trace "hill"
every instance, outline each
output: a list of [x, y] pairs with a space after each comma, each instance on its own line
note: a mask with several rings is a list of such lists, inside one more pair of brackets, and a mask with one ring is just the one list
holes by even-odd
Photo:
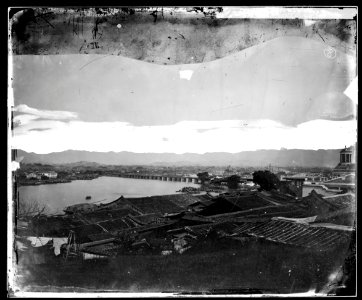
[[238, 153], [230, 153], [220, 152], [200, 154], [190, 153], [179, 154], [171, 153], [143, 153], [121, 152], [94, 152], [70, 150], [45, 154], [30, 153], [20, 150], [17, 151], [17, 158], [23, 157], [22, 163], [62, 164], [69, 164], [81, 162], [85, 164], [95, 163], [99, 164], [116, 165], [175, 165], [180, 166], [189, 165], [212, 166], [222, 166], [226, 165], [252, 167], [264, 166], [270, 164], [283, 167], [292, 166], [317, 167], [335, 167], [339, 161], [339, 149], [335, 150], [311, 150], [289, 149], [283, 149], [279, 150], [266, 150], [246, 151]]

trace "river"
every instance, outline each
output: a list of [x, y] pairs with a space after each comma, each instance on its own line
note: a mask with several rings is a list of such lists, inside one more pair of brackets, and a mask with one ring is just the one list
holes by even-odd
[[[76, 180], [69, 183], [49, 184], [30, 186], [22, 186], [18, 189], [19, 193], [19, 201], [24, 201], [29, 202], [36, 201], [47, 206], [47, 213], [61, 213], [65, 207], [75, 204], [82, 203], [106, 203], [115, 200], [121, 196], [131, 198], [158, 195], [174, 194], [183, 187], [188, 186], [199, 187], [199, 184], [183, 182], [176, 182], [156, 180], [138, 179], [104, 176], [91, 180]], [[91, 196], [90, 200], [85, 199], [87, 195]]]

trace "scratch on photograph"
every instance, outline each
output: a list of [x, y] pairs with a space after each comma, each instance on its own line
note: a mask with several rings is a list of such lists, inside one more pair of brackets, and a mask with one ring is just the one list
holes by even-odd
[[281, 296], [356, 295], [356, 214], [357, 92], [357, 7], [72, 7], [13, 7], [8, 9], [8, 96], [8, 297], [169, 296]]

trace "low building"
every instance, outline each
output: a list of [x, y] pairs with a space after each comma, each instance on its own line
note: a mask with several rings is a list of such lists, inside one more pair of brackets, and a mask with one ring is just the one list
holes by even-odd
[[335, 188], [327, 187], [327, 186], [323, 184], [322, 184], [308, 183], [303, 185], [302, 196], [304, 197], [309, 195], [312, 191], [313, 190], [317, 192], [319, 194], [325, 196], [330, 196], [338, 194], [342, 193], [341, 192], [341, 190], [337, 188]]
[[306, 208], [309, 212], [311, 216], [314, 215], [318, 215], [319, 218], [324, 217], [332, 213], [343, 210], [348, 210], [348, 212], [355, 209], [356, 201], [355, 194], [351, 193], [340, 194], [329, 196], [324, 196], [319, 194], [313, 189], [312, 192], [308, 196], [304, 197], [300, 200], [301, 205]]
[[49, 172], [42, 172], [41, 175], [44, 176], [48, 177], [49, 178], [57, 178], [57, 174], [58, 175], [56, 172], [52, 171], [47, 171]]
[[292, 195], [300, 199], [303, 195], [303, 187], [305, 179], [305, 176], [302, 176], [294, 175], [292, 176], [284, 177], [280, 182], [280, 187], [279, 187], [281, 192]]
[[40, 175], [36, 174], [38, 173], [33, 172], [31, 173], [26, 174], [26, 178], [29, 179], [40, 179]]
[[331, 189], [339, 189], [339, 190], [347, 192], [347, 191], [351, 192], [355, 191], [356, 183], [356, 178], [354, 173], [346, 175], [343, 176], [343, 175], [334, 179], [326, 181], [323, 184], [327, 187]]
[[64, 208], [64, 212], [68, 213], [85, 212], [89, 212], [94, 211], [97, 207], [97, 205], [96, 204], [86, 203], [79, 203], [81, 204], [77, 204], [70, 206], [68, 206], [65, 210]]

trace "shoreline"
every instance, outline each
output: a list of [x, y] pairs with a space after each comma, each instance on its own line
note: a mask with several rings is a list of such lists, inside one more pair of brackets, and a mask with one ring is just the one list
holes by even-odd
[[[129, 179], [138, 179], [149, 180], [153, 180], [155, 179], [147, 178], [131, 178], [126, 176], [122, 176], [117, 174], [111, 175], [113, 174], [96, 174], [98, 175], [75, 178], [71, 178], [67, 179], [66, 178], [62, 179], [39, 180], [18, 180], [14, 179], [19, 188], [19, 186], [33, 186], [51, 184], [65, 183], [69, 183], [78, 180], [91, 180], [96, 179], [102, 177], [113, 177]], [[165, 181], [168, 182], [181, 182], [179, 181]], [[193, 183], [189, 182], [189, 183], [194, 184], [196, 183]]]
[[[67, 179], [59, 179], [43, 181], [23, 181], [19, 180], [14, 182], [16, 182], [18, 186], [34, 186], [51, 184], [55, 184], [68, 183], [78, 180], [92, 180], [98, 178], [102, 176], [98, 176], [94, 177], [77, 178]], [[114, 176], [109, 176], [112, 177]]]

